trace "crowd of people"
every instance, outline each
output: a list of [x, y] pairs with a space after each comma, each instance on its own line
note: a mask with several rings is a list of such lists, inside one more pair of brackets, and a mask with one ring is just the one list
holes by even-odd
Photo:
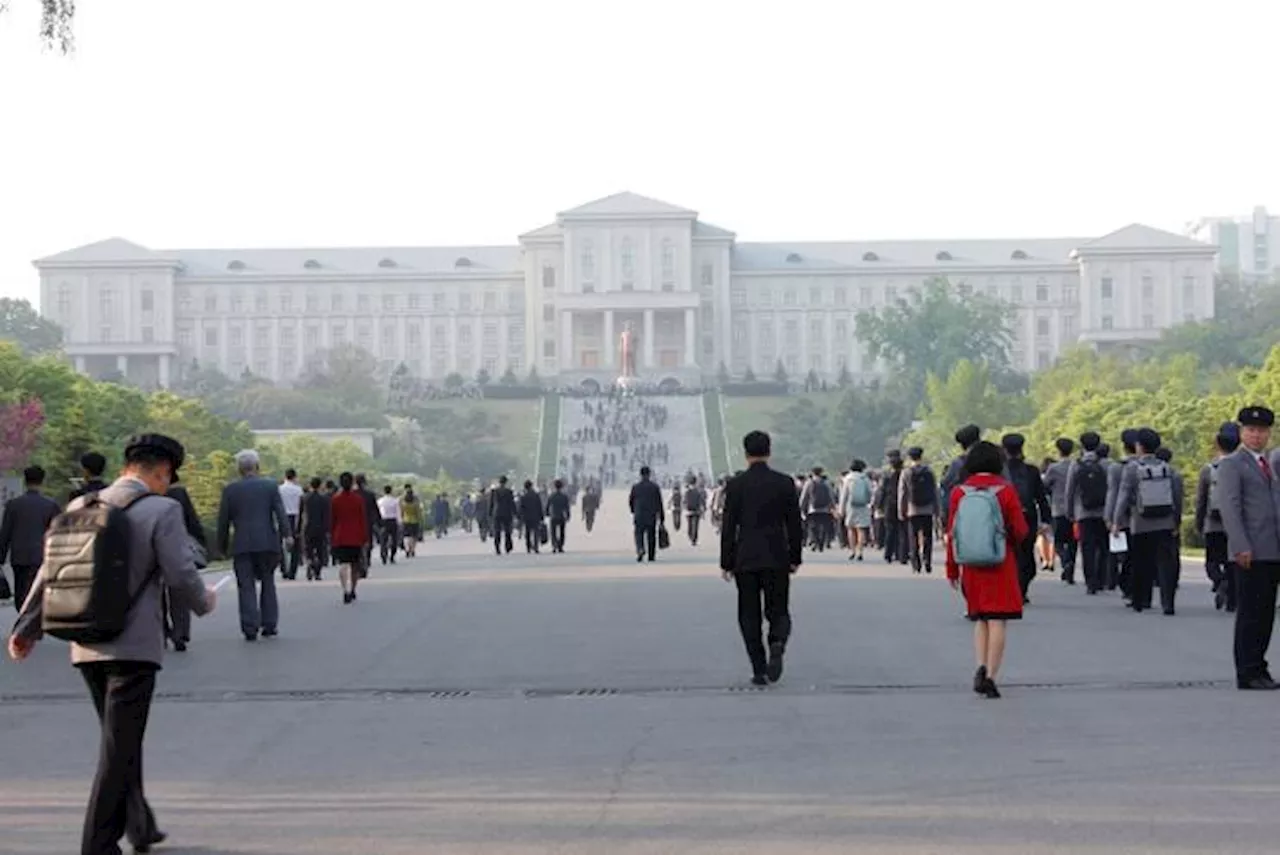
[[[560, 460], [560, 470], [576, 480], [592, 480], [605, 487], [614, 487], [629, 480], [634, 482], [642, 468], [657, 469], [671, 464], [671, 448], [667, 441], [654, 437], [668, 426], [670, 414], [667, 406], [634, 390], [611, 387], [607, 392], [581, 399], [582, 411], [586, 424], [569, 432], [564, 441], [568, 451]], [[669, 489], [683, 482], [683, 476], [667, 472], [656, 479], [660, 486]]]

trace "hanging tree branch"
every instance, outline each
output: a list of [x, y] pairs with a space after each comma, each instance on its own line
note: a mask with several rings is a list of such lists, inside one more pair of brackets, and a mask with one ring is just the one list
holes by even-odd
[[[40, 0], [42, 9], [40, 28], [40, 38], [45, 47], [66, 55], [74, 51], [74, 34], [72, 26], [75, 13], [75, 0]], [[8, 11], [10, 0], [0, 0], [0, 15]]]

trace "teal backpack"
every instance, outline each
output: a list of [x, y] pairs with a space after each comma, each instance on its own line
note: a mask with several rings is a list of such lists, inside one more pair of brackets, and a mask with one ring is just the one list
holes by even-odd
[[954, 558], [958, 564], [975, 567], [994, 567], [1003, 564], [1007, 548], [1005, 527], [998, 494], [1004, 487], [980, 488], [961, 485], [963, 494], [955, 512], [951, 536]]

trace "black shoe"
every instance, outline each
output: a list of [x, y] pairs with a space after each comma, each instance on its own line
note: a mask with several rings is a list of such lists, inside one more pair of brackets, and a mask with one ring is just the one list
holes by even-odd
[[133, 844], [133, 852], [142, 855], [152, 852], [152, 847], [164, 843], [167, 839], [167, 834], [161, 831], [157, 830], [145, 841], [139, 842]]
[[258, 639], [258, 635], [255, 631], [255, 633], [244, 633], [244, 637], [246, 642], [256, 642]]
[[784, 654], [785, 650], [784, 645], [780, 642], [775, 641], [770, 643], [769, 648], [769, 659], [766, 668], [766, 675], [770, 683], [775, 683], [779, 681], [783, 673], [784, 663]]
[[352, 603], [352, 594], [344, 592], [343, 595], [343, 605]]
[[984, 694], [985, 685], [987, 681], [987, 667], [984, 665], [978, 667], [975, 673], [973, 684], [973, 691], [978, 694]]
[[1238, 681], [1238, 689], [1252, 691], [1272, 691], [1280, 689], [1280, 684], [1278, 684], [1268, 676], [1264, 676], [1246, 680], [1242, 680]]
[[275, 629], [267, 630], [264, 629], [261, 634], [263, 638], [275, 638], [278, 634], [278, 630]]
[[1173, 616], [1177, 613], [1173, 607], [1163, 609], [1163, 614], [1167, 616]]
[[187, 642], [183, 641], [173, 641], [173, 647], [174, 651], [179, 653], [187, 651]]
[[765, 674], [756, 673], [751, 679], [752, 686], [765, 686], [769, 684]]
[[994, 681], [988, 677], [983, 685], [982, 694], [989, 699], [998, 699], [1002, 697]]

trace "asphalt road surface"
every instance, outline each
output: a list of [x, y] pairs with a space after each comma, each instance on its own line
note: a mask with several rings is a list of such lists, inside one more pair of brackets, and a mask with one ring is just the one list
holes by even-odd
[[[621, 503], [611, 498], [593, 535], [571, 524], [568, 554], [497, 558], [470, 535], [427, 541], [414, 561], [375, 567], [356, 604], [343, 607], [333, 571], [322, 583], [281, 583], [281, 637], [251, 645], [240, 638], [230, 586], [215, 616], [196, 622], [192, 649], [167, 660], [146, 746], [148, 792], [174, 853], [197, 855], [327, 855], [427, 853], [805, 853], [1276, 852], [1280, 845], [1280, 697], [1233, 690], [1230, 618], [1214, 611], [1199, 565], [1189, 563], [1178, 616], [1127, 613], [1115, 595], [1092, 597], [1043, 575], [1033, 589], [1034, 606], [1012, 632], [1001, 701], [973, 696], [970, 629], [946, 583], [877, 562], [853, 565], [837, 553], [809, 560], [794, 581], [795, 632], [782, 683], [753, 691], [735, 620], [733, 588], [718, 578], [713, 537], [695, 550], [679, 535], [657, 564], [635, 564]], [[74, 853], [96, 752], [95, 716], [61, 644], [48, 640], [26, 664], [0, 664], [0, 853]]]

